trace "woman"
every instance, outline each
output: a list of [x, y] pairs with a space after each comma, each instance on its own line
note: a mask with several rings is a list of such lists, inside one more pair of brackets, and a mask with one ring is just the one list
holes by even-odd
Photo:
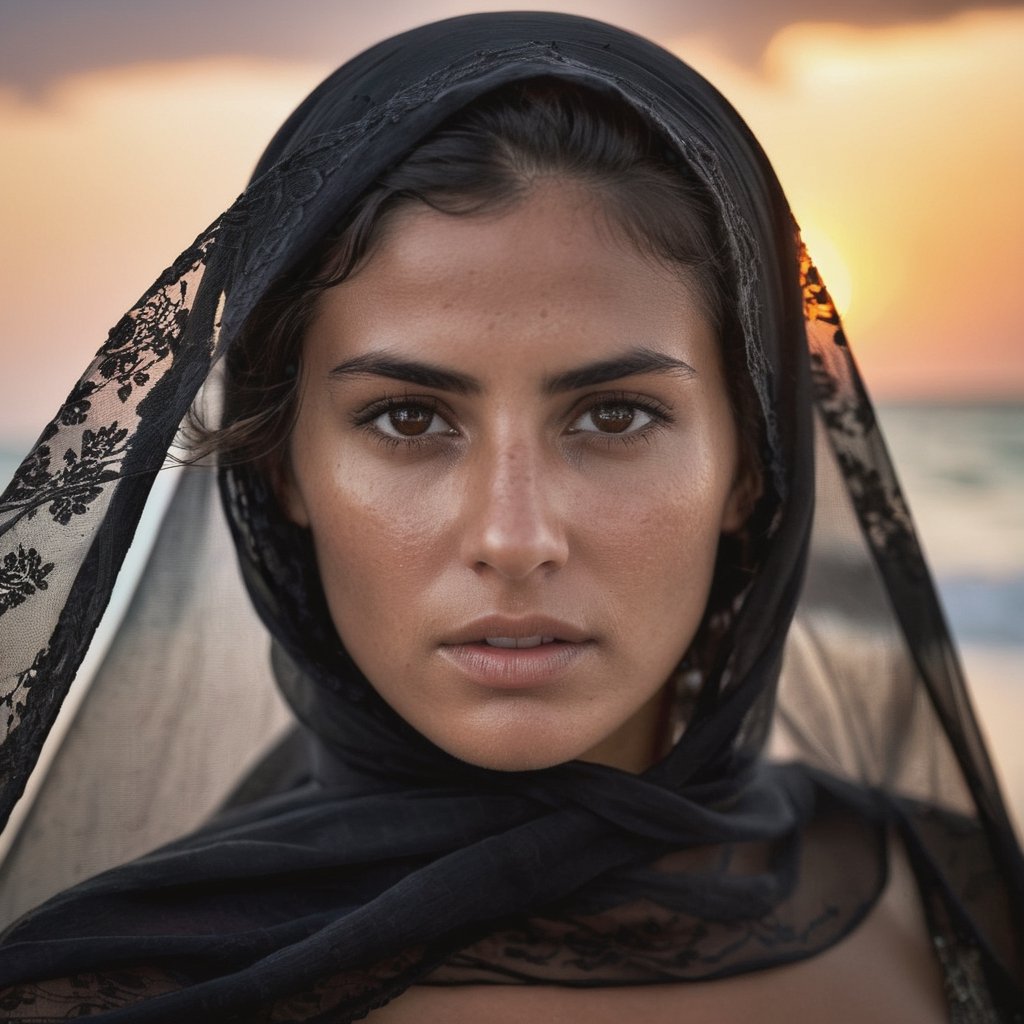
[[[329, 78], [278, 132], [247, 191], [119, 325], [3, 498], [11, 577], [3, 676], [9, 680], [6, 801], [15, 800], [96, 620], [150, 484], [216, 353], [225, 363], [223, 427], [192, 415], [196, 452], [217, 452], [225, 506], [248, 595], [272, 637], [275, 678], [302, 724], [309, 757], [289, 779], [278, 756], [200, 831], [58, 896], [8, 930], [0, 973], [11, 1020], [90, 1014], [106, 1020], [528, 1019], [770, 1019], [799, 1019], [1004, 1020], [1020, 1012], [1023, 868], [885, 450], [828, 297], [798, 240], [781, 191], [756, 143], [727, 103], [690, 69], [645, 41], [586, 19], [529, 14], [476, 16], [425, 27], [378, 45]], [[167, 514], [175, 543], [201, 523], [194, 472]], [[200, 627], [188, 648], [205, 667]], [[129, 651], [160, 642], [144, 628]]]

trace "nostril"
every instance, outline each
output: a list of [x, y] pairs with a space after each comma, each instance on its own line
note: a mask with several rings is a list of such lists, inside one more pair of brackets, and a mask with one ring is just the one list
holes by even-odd
[[557, 568], [564, 563], [567, 556], [567, 545], [561, 532], [553, 523], [534, 517], [506, 516], [489, 522], [483, 528], [466, 533], [466, 560], [479, 571], [493, 570], [501, 575], [513, 578], [524, 577], [537, 570]]

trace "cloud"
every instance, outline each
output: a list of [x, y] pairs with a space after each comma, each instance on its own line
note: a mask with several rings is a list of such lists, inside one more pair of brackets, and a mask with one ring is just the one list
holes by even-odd
[[[244, 56], [335, 64], [383, 37], [425, 21], [475, 11], [508, 8], [508, 0], [393, 0], [385, 5], [371, 5], [362, 0], [223, 0], [212, 4], [205, 0], [107, 0], [34, 0], [30, 3], [0, 5], [0, 83], [28, 95], [41, 95], [64, 76], [128, 64], [226, 56]], [[991, 0], [981, 5], [960, 0], [818, 0], [810, 10], [804, 0], [781, 0], [765, 3], [754, 0], [535, 0], [526, 6], [536, 9], [557, 9], [604, 19], [658, 39], [703, 34], [724, 52], [749, 66], [757, 65], [767, 43], [778, 30], [797, 21], [834, 22], [870, 27], [941, 19], [975, 7], [1016, 7], [1018, 0]]]

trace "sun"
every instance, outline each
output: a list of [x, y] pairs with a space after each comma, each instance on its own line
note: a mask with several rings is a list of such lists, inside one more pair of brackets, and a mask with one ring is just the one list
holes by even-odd
[[805, 223], [801, 227], [801, 235], [811, 259], [817, 269], [840, 316], [846, 317], [850, 310], [853, 291], [852, 280], [848, 267], [839, 250], [829, 237], [814, 226]]

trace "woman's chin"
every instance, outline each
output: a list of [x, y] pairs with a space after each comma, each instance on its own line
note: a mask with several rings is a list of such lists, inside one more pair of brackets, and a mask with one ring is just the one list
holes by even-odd
[[580, 758], [586, 748], [569, 747], [564, 744], [511, 743], [504, 739], [470, 744], [459, 744], [455, 747], [448, 745], [448, 752], [467, 763], [490, 770], [510, 773], [543, 770]]
[[517, 721], [463, 723], [464, 728], [454, 729], [450, 720], [443, 731], [423, 732], [431, 741], [452, 756], [474, 766], [500, 772], [517, 772], [541, 770], [582, 758], [594, 747], [595, 739], [572, 728], [572, 723], [547, 720], [531, 720], [533, 716], [527, 716]]
[[503, 772], [536, 771], [575, 761], [604, 765], [637, 774], [647, 770], [656, 758], [664, 736], [665, 690], [660, 686], [638, 707], [616, 700], [601, 700], [599, 694], [586, 701], [558, 698], [547, 691], [541, 694], [517, 693], [466, 702], [438, 700], [431, 705], [429, 717], [421, 704], [393, 708], [431, 742], [455, 758], [480, 768]]
[[648, 741], [638, 744], [614, 731], [609, 735], [599, 733], [592, 736], [572, 727], [574, 723], [556, 723], [546, 722], [541, 725], [466, 730], [457, 736], [452, 735], [453, 730], [446, 730], [447, 735], [428, 737], [438, 746], [454, 757], [480, 768], [508, 773], [541, 770], [574, 761], [581, 761], [615, 767], [632, 772], [640, 772], [649, 767], [650, 759], [647, 755], [651, 748]]

